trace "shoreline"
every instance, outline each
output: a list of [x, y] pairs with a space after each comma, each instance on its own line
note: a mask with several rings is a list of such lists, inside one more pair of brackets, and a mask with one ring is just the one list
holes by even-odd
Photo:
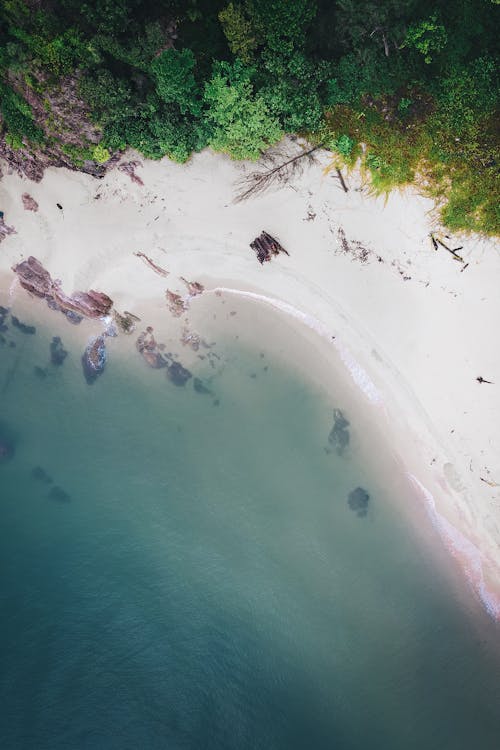
[[[265, 301], [295, 318], [296, 325], [320, 324], [316, 333], [333, 342], [347, 370], [378, 407], [383, 406], [393, 446], [403, 442], [419, 492], [432, 522], [432, 511], [439, 516], [444, 545], [452, 551], [492, 617], [500, 621], [500, 493], [495, 480], [500, 481], [499, 395], [496, 387], [475, 382], [479, 374], [495, 383], [500, 375], [499, 356], [489, 342], [494, 340], [494, 321], [500, 313], [496, 292], [500, 263], [493, 242], [471, 237], [464, 240], [467, 269], [460, 268], [445, 251], [439, 255], [429, 245], [429, 202], [408, 191], [390, 196], [386, 202], [366, 195], [354, 176], [349, 177], [349, 194], [339, 191], [320, 163], [310, 166], [292, 184], [237, 205], [231, 203], [234, 183], [247, 167], [206, 151], [182, 167], [168, 162], [145, 162], [140, 172], [145, 187], [132, 184], [122, 172], [112, 172], [99, 182], [85, 175], [51, 169], [39, 185], [9, 174], [0, 183], [0, 192], [7, 222], [18, 230], [0, 244], [0, 270], [9, 274], [12, 264], [34, 254], [68, 290], [95, 288], [112, 296], [119, 311], [145, 300], [164, 302], [166, 287], [180, 293], [179, 276], [202, 282], [210, 292], [223, 287]], [[290, 253], [260, 267], [248, 244], [265, 227]], [[170, 273], [163, 279], [132, 253], [142, 251]], [[35, 214], [23, 211], [20, 194], [29, 191], [41, 206]], [[54, 205], [64, 195], [63, 211]]]

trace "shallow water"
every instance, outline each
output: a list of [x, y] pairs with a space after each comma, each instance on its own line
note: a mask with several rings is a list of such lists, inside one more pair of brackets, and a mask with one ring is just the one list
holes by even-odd
[[[473, 601], [467, 609], [450, 580], [450, 569], [420, 541], [399, 506], [408, 500], [363, 460], [361, 427], [340, 395], [335, 403], [266, 348], [255, 349], [221, 330], [212, 362], [197, 359], [196, 372], [211, 393], [196, 393], [190, 381], [183, 389], [168, 382], [163, 371], [148, 370], [130, 344], [130, 357], [111, 356], [107, 370], [91, 387], [85, 383], [71, 327], [55, 316], [52, 330], [28, 335], [10, 326], [0, 350], [0, 434], [15, 446], [15, 457], [0, 465], [0, 702], [0, 744], [3, 750], [222, 748], [384, 750], [497, 748], [500, 729], [500, 659], [494, 643], [499, 631]], [[326, 450], [334, 405], [351, 417], [351, 442], [343, 457]], [[360, 518], [347, 506], [348, 493], [359, 485], [370, 493], [367, 517]], [[48, 365], [50, 336], [59, 334], [70, 353], [61, 367]], [[33, 373], [36, 365], [47, 372], [44, 378]]]

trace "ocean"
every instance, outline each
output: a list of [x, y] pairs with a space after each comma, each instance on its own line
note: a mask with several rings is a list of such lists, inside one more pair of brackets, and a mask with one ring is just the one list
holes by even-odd
[[[14, 307], [4, 318], [0, 356], [0, 494], [0, 747], [4, 750], [377, 750], [495, 750], [500, 736], [500, 632], [463, 581], [431, 528], [420, 534], [422, 522], [407, 508], [414, 500], [402, 471], [370, 422], [373, 415], [336, 372], [325, 387], [314, 373], [318, 347], [300, 338], [274, 312], [215, 297], [192, 316], [201, 335], [194, 349], [179, 343], [179, 331], [166, 310], [157, 311], [153, 329], [162, 350], [177, 356], [193, 375], [181, 386], [168, 379], [167, 368], [151, 369], [138, 352], [134, 341], [149, 321], [143, 317], [135, 333], [106, 339], [108, 357], [105, 372], [89, 385], [82, 372], [82, 343], [97, 331], [97, 323], [74, 326], [39, 303], [0, 295], [0, 305]], [[53, 336], [68, 355], [57, 365], [50, 361]], [[12, 324], [12, 313], [36, 333]]]

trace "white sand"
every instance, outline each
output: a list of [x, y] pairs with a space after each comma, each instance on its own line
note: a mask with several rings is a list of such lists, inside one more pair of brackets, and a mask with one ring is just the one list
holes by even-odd
[[[493, 615], [500, 620], [500, 359], [497, 328], [500, 317], [500, 256], [494, 242], [475, 237], [451, 238], [450, 246], [465, 245], [461, 253], [468, 267], [455, 261], [445, 249], [434, 252], [428, 234], [436, 226], [432, 203], [409, 190], [378, 200], [359, 188], [359, 177], [349, 177], [350, 193], [344, 194], [332, 174], [325, 174], [326, 154], [291, 182], [240, 204], [234, 204], [235, 182], [249, 167], [206, 151], [182, 166], [167, 161], [144, 163], [137, 171], [145, 186], [134, 184], [127, 175], [116, 170], [100, 181], [64, 170], [49, 169], [40, 185], [10, 174], [0, 182], [0, 206], [7, 222], [18, 230], [0, 244], [0, 273], [31, 254], [38, 258], [68, 291], [93, 288], [110, 294], [119, 310], [134, 310], [143, 300], [165, 305], [164, 289], [186, 292], [178, 276], [202, 282], [209, 289], [220, 287], [261, 295], [298, 319], [298, 325], [308, 324], [336, 346], [357, 384], [382, 417], [435, 524]], [[260, 267], [248, 243], [265, 228], [291, 252]], [[356, 252], [356, 241], [371, 251], [366, 261], [343, 252], [338, 233], [339, 226]], [[171, 274], [165, 279], [155, 273], [142, 259], [133, 255], [140, 250]], [[40, 204], [39, 213], [25, 211], [20, 197], [26, 191]], [[478, 375], [495, 384], [477, 383]]]

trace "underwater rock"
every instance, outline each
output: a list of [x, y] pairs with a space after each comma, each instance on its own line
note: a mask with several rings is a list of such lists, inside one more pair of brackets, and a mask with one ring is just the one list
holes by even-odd
[[358, 517], [366, 517], [368, 510], [368, 505], [370, 497], [367, 491], [360, 487], [358, 487], [351, 491], [348, 496], [348, 504], [350, 509], [357, 514]]
[[93, 384], [97, 377], [102, 374], [105, 368], [106, 360], [106, 350], [104, 336], [101, 335], [90, 341], [82, 357], [82, 365], [85, 378], [88, 384]]
[[43, 482], [50, 485], [53, 481], [51, 477], [47, 473], [41, 466], [37, 466], [32, 469], [31, 476], [36, 480]]
[[39, 366], [34, 366], [33, 371], [36, 376], [40, 379], [44, 379], [46, 378], [48, 373], [46, 369]]
[[11, 319], [12, 325], [25, 334], [32, 335], [36, 334], [36, 327], [32, 325], [28, 325], [19, 320], [15, 315], [11, 315]]
[[52, 338], [50, 346], [51, 363], [54, 365], [59, 366], [63, 364], [68, 354], [68, 352], [64, 349], [61, 338], [58, 335]]
[[195, 377], [193, 381], [193, 385], [194, 389], [197, 393], [204, 394], [211, 394], [211, 390], [206, 386], [200, 378], [196, 377]]
[[334, 423], [332, 428], [328, 437], [328, 441], [335, 449], [337, 454], [341, 456], [344, 452], [350, 441], [350, 434], [348, 428], [350, 424], [348, 420], [344, 416], [340, 409], [334, 409], [333, 415], [334, 417]]
[[185, 368], [178, 362], [172, 362], [167, 369], [167, 373], [168, 377], [175, 385], [180, 386], [184, 386], [185, 384], [192, 376], [191, 372]]
[[5, 332], [9, 329], [5, 322], [7, 317], [9, 313], [9, 309], [4, 307], [0, 306], [0, 332]]
[[14, 447], [13, 443], [6, 438], [0, 436], [0, 464], [4, 463], [13, 457], [14, 453]]
[[48, 498], [56, 502], [62, 503], [66, 503], [70, 502], [71, 498], [69, 494], [64, 490], [60, 486], [54, 485], [51, 489], [48, 494]]

